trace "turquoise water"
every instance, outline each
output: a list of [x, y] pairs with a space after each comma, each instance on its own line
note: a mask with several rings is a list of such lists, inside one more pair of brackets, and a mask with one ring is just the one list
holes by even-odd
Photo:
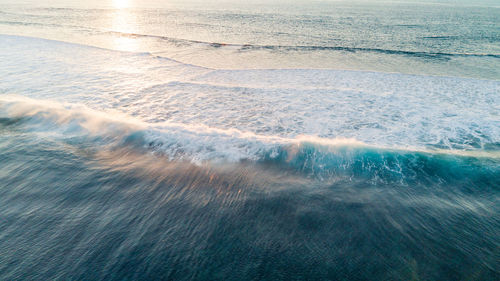
[[47, 3], [0, 1], [0, 280], [500, 280], [500, 189], [500, 83], [499, 6], [494, 2], [360, 2], [298, 2], [247, 3], [237, 2], [194, 3], [114, 1], [80, 3], [60, 0]]

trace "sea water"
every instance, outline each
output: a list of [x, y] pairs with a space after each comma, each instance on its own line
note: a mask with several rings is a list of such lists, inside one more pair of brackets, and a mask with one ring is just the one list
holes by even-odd
[[47, 1], [0, 1], [0, 280], [447, 280], [499, 280], [500, 274], [500, 6], [494, 1], [425, 1], [415, 2], [279, 1], [247, 3], [243, 1], [189, 2], [131, 1]]

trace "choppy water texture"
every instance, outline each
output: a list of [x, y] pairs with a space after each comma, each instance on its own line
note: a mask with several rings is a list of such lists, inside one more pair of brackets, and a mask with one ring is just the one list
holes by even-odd
[[[374, 3], [348, 4], [343, 2], [287, 5], [278, 3], [258, 6], [229, 3], [224, 6], [156, 4], [155, 8], [107, 6], [57, 3], [35, 5], [28, 3], [0, 3], [0, 93], [0, 280], [500, 280], [500, 100], [498, 26], [498, 8], [495, 3], [469, 4], [393, 2], [375, 13]], [[109, 27], [109, 19], [119, 19], [114, 29]], [[403, 12], [399, 19], [393, 11]]]
[[278, 0], [264, 1], [221, 0], [209, 1], [108, 0], [104, 1], [89, 0], [84, 2], [68, 0], [35, 1], [31, 0], [2, 0], [0, 4], [0, 33], [40, 37], [113, 49], [141, 52], [145, 51], [193, 64], [209, 67], [238, 69], [245, 68], [321, 68], [397, 72], [417, 74], [469, 77], [500, 80], [500, 6], [496, 0], [378, 1], [305, 1], [301, 0], [283, 1]]

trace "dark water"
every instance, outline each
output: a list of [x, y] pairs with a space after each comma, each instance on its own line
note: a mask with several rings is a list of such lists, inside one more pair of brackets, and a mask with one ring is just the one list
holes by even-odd
[[[303, 280], [499, 280], [499, 211], [500, 163], [497, 158], [463, 156], [347, 147], [334, 154], [321, 154], [321, 146], [304, 144], [293, 156], [284, 147], [281, 155], [270, 160], [264, 156], [261, 161], [232, 164], [197, 165], [171, 161], [159, 154], [146, 151], [131, 144], [129, 136], [111, 146], [87, 137], [54, 138], [34, 130], [31, 118], [2, 118], [0, 125], [0, 279], [9, 280]], [[314, 170], [325, 166], [323, 173]]]

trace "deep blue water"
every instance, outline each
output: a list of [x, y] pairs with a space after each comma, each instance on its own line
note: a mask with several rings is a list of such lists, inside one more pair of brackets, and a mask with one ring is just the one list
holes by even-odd
[[277, 156], [264, 155], [260, 161], [195, 165], [187, 162], [171, 161], [160, 153], [150, 154], [151, 146], [137, 146], [144, 140], [133, 132], [109, 143], [93, 136], [64, 134], [56, 138], [46, 131], [36, 131], [39, 117], [4, 118], [0, 119], [0, 216], [0, 277], [5, 280], [216, 280], [326, 280], [494, 280], [498, 279], [500, 160], [496, 157], [472, 156], [360, 147], [346, 145], [329, 152], [321, 144], [303, 143], [296, 152], [285, 146]]

